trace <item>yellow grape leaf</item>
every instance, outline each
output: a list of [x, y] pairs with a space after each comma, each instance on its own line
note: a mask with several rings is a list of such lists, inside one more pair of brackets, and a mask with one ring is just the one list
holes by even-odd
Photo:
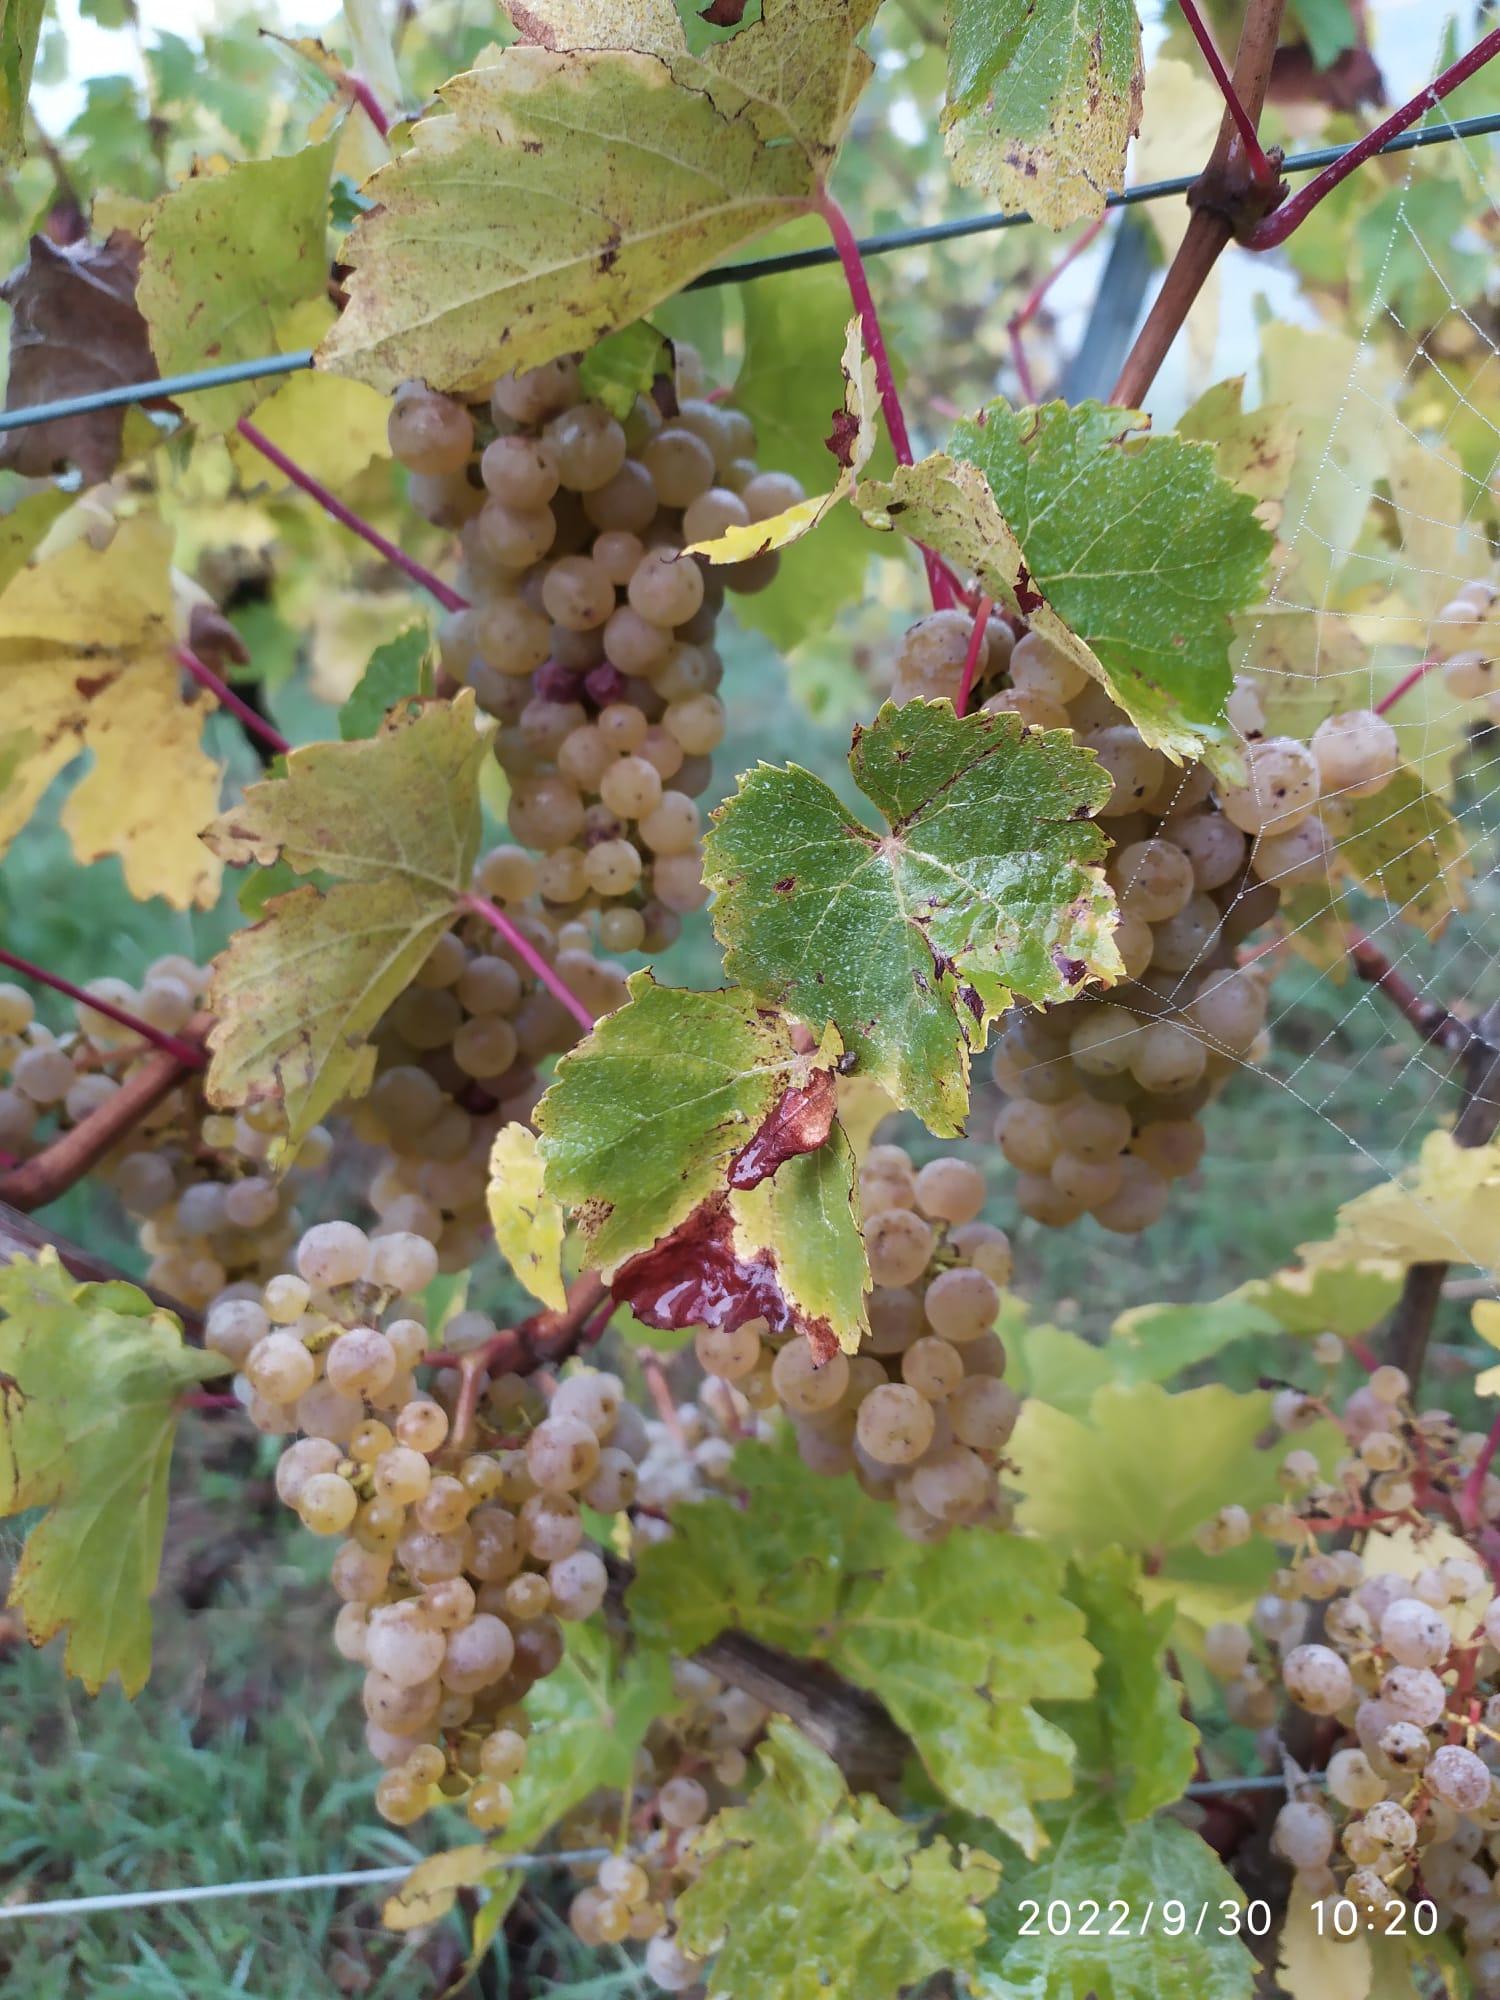
[[7, 738], [27, 740], [28, 753], [14, 760], [0, 803], [0, 853], [11, 843], [57, 774], [88, 748], [95, 760], [63, 810], [62, 822], [80, 862], [119, 854], [130, 894], [143, 899], [157, 894], [177, 909], [212, 906], [222, 870], [196, 838], [217, 808], [221, 771], [200, 746], [207, 702], [185, 702], [173, 653], [172, 537], [160, 518], [143, 514], [121, 523], [103, 552], [81, 538], [64, 542], [57, 553], [18, 572], [0, 595], [0, 688], [3, 692]]
[[[327, 197], [336, 141], [332, 138], [286, 157], [237, 163], [218, 173], [196, 174], [157, 201], [145, 230], [145, 252], [135, 299], [149, 326], [152, 349], [164, 376], [205, 365], [243, 360], [304, 344], [289, 335], [283, 318], [299, 306], [327, 296]], [[193, 419], [204, 431], [227, 431], [259, 401], [263, 389], [252, 380], [199, 393], [190, 404]]]
[[[1500, 1300], [1480, 1300], [1472, 1308], [1472, 1322], [1475, 1330], [1486, 1343], [1500, 1351]], [[1480, 1373], [1474, 1381], [1475, 1392], [1482, 1396], [1500, 1395], [1500, 1363]]]
[[1400, 1177], [1367, 1191], [1339, 1208], [1334, 1237], [1298, 1248], [1304, 1267], [1391, 1258], [1403, 1264], [1433, 1261], [1465, 1263], [1489, 1271], [1500, 1270], [1500, 1142], [1472, 1149], [1458, 1147], [1445, 1129], [1428, 1133], [1416, 1165]]
[[387, 389], [413, 373], [442, 388], [477, 393], [502, 369], [532, 367], [630, 324], [744, 242], [816, 203], [873, 64], [856, 41], [875, 14], [874, 0], [766, 0], [761, 19], [693, 58], [674, 11], [657, 0], [632, 0], [610, 9], [541, 0], [511, 8], [524, 43], [491, 53], [440, 90], [441, 108], [415, 124], [412, 147], [367, 184], [376, 209], [361, 217], [348, 240], [349, 306], [319, 355], [320, 365]]
[[441, 88], [441, 109], [415, 124], [410, 150], [375, 175], [367, 188], [377, 207], [359, 219], [347, 242], [349, 304], [318, 356], [321, 366], [388, 390], [415, 374], [444, 389], [477, 394], [501, 371], [532, 367], [633, 322], [742, 243], [812, 203], [817, 174], [799, 148], [766, 143], [747, 120], [725, 115], [706, 94], [680, 89], [667, 62], [627, 50], [561, 51], [516, 45], [489, 67], [460, 74]]
[[862, 1162], [873, 1141], [875, 1132], [886, 1117], [895, 1114], [900, 1108], [881, 1085], [866, 1075], [856, 1072], [837, 1079], [837, 1116], [857, 1160]]
[[877, 441], [875, 414], [878, 403], [874, 363], [864, 357], [860, 322], [857, 316], [848, 323], [842, 366], [844, 381], [844, 416], [834, 416], [834, 432], [828, 442], [841, 468], [834, 487], [822, 495], [809, 497], [770, 517], [728, 530], [719, 538], [690, 545], [685, 552], [718, 564], [743, 562], [796, 541], [821, 521], [837, 502], [849, 494], [871, 458]]
[[566, 1224], [561, 1203], [543, 1193], [544, 1169], [538, 1153], [536, 1135], [529, 1127], [511, 1122], [497, 1133], [490, 1156], [487, 1201], [497, 1246], [523, 1285], [546, 1305], [561, 1311], [567, 1302], [560, 1262]]
[[[341, 492], [377, 458], [388, 458], [388, 401], [365, 383], [303, 371], [287, 378], [256, 410], [255, 424], [273, 443], [279, 445], [303, 470]], [[236, 440], [232, 450], [246, 487], [287, 484], [268, 460], [250, 444]]]
[[1369, 2000], [1374, 1974], [1371, 1945], [1361, 1928], [1347, 1939], [1334, 1934], [1326, 1916], [1321, 1931], [1307, 1895], [1294, 1890], [1281, 1933], [1277, 1972], [1278, 1990], [1292, 2000]]
[[368, 1090], [376, 1053], [365, 1039], [451, 921], [468, 886], [480, 835], [478, 772], [488, 750], [488, 730], [477, 727], [473, 691], [463, 690], [452, 704], [410, 702], [393, 712], [378, 737], [296, 748], [286, 759], [286, 776], [256, 784], [204, 836], [230, 865], [286, 863], [295, 871], [339, 877], [327, 889], [309, 885], [270, 899], [260, 922], [237, 933], [216, 961], [209, 1008], [215, 1013], [208, 1084], [211, 1101], [228, 1106], [279, 1098], [288, 1116], [287, 1152], [339, 1100]]
[[227, 1370], [223, 1357], [184, 1345], [179, 1323], [129, 1283], [76, 1283], [49, 1246], [33, 1261], [22, 1257], [0, 1266], [0, 1517], [45, 1509], [30, 1529], [11, 1583], [8, 1601], [22, 1611], [31, 1643], [41, 1646], [66, 1627], [65, 1668], [94, 1693], [116, 1672], [129, 1696], [138, 1692], [148, 1677], [151, 1653], [150, 1597], [156, 1583], [166, 1520], [169, 1467], [181, 1392]]
[[[1299, 436], [1290, 412], [1283, 406], [1262, 405], [1247, 413], [1242, 406], [1246, 379], [1239, 375], [1219, 382], [1205, 392], [1180, 418], [1175, 431], [1179, 437], [1212, 445], [1218, 471], [1240, 490], [1260, 502], [1280, 502], [1295, 467]], [[1219, 103], [1217, 90], [1210, 92]]]
[[[1448, 1558], [1473, 1560], [1473, 1549], [1453, 1530], [1429, 1519], [1423, 1519], [1419, 1530], [1405, 1523], [1393, 1529], [1372, 1530], [1362, 1548], [1367, 1574], [1392, 1573], [1414, 1581], [1422, 1571], [1439, 1565]], [[1494, 1595], [1493, 1585], [1487, 1580], [1472, 1597], [1445, 1606], [1444, 1612], [1460, 1644], [1473, 1635]]]
[[513, 1900], [522, 1882], [521, 1872], [493, 1852], [488, 1846], [480, 1842], [431, 1855], [416, 1864], [394, 1895], [386, 1900], [381, 1914], [387, 1928], [399, 1933], [419, 1929], [435, 1922], [454, 1908], [459, 1889], [478, 1887], [492, 1881], [506, 1904]]

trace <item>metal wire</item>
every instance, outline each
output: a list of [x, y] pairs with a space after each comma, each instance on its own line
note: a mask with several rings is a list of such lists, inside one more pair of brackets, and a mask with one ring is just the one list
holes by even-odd
[[[253, 379], [295, 372], [312, 365], [312, 350], [301, 350], [150, 381], [118, 386], [75, 397], [0, 412], [0, 432], [166, 396], [177, 397]], [[871, 257], [1031, 224], [1031, 214], [1024, 211], [1008, 214], [993, 213], [873, 236], [859, 241], [861, 256]], [[839, 253], [830, 245], [717, 267], [691, 281], [685, 290], [705, 289], [835, 263]], [[1375, 157], [1500, 132], [1500, 112], [1402, 133], [1387, 143]], [[1186, 175], [1129, 188], [1106, 199], [1107, 208], [1131, 207], [1186, 192], [1198, 177]], [[1283, 173], [1316, 172], [1341, 158], [1351, 146], [1321, 148], [1283, 160]]]
[[[378, 1887], [406, 1880], [419, 1863], [393, 1867], [335, 1872], [148, 1891], [114, 1893], [88, 1897], [46, 1900], [29, 1904], [0, 1904], [0, 1922], [51, 1917], [69, 1917], [233, 1898], [241, 1898], [343, 1887]], [[525, 1854], [495, 1856], [496, 1868], [525, 1868], [603, 1860], [612, 1850], [600, 1847], [539, 1855]]]

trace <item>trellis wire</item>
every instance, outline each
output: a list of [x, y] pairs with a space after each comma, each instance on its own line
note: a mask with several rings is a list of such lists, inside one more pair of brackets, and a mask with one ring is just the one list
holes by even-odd
[[[45, 1900], [30, 1904], [0, 1905], [0, 1921], [87, 1915], [232, 1898], [240, 1898], [332, 1888], [385, 1886], [406, 1880], [419, 1863], [399, 1866], [262, 1879], [226, 1884], [201, 1885], [164, 1890], [114, 1893], [87, 1897]], [[539, 1855], [525, 1854], [495, 1856], [494, 1867], [517, 1869], [603, 1860], [612, 1850], [598, 1847]]]
[[[0, 432], [164, 397], [175, 397], [260, 378], [296, 372], [312, 365], [312, 350], [301, 350], [103, 390], [0, 412]], [[1008, 214], [993, 213], [877, 235], [859, 241], [861, 256], [871, 257], [1031, 224], [1034, 219], [1027, 211]], [[714, 268], [688, 283], [686, 290], [705, 289], [835, 263], [839, 252], [830, 244]], [[1375, 157], [1500, 132], [1500, 112], [1401, 133], [1388, 142]], [[1106, 197], [1106, 208], [1126, 208], [1187, 192], [1199, 176], [1185, 175], [1136, 186]], [[1349, 146], [1320, 148], [1282, 161], [1281, 173], [1319, 172], [1353, 149]]]

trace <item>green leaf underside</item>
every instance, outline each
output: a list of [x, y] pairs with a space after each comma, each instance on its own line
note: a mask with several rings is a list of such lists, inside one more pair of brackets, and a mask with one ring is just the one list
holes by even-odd
[[842, 1347], [853, 1353], [869, 1327], [865, 1303], [870, 1284], [869, 1267], [855, 1210], [856, 1161], [843, 1129], [835, 1122], [827, 1141], [814, 1151], [789, 1158], [754, 1189], [730, 1194], [737, 1249], [749, 1259], [760, 1247], [771, 1249], [779, 1288], [804, 1321], [826, 1323]]
[[0, 7], [0, 158], [10, 158], [22, 145], [28, 96], [45, 7], [45, 0], [7, 0]]
[[[282, 347], [280, 317], [295, 307], [327, 298], [327, 196], [338, 135], [285, 157], [237, 163], [221, 173], [191, 178], [156, 203], [145, 229], [145, 251], [136, 297], [149, 328], [152, 348], [163, 376], [254, 357]], [[190, 405], [193, 419], [204, 431], [228, 431], [269, 390], [251, 380], [199, 393]]]
[[[1219, 724], [1231, 684], [1230, 617], [1258, 600], [1272, 537], [1254, 516], [1255, 501], [1219, 474], [1211, 447], [1170, 437], [1140, 437], [1141, 414], [1090, 403], [1018, 410], [998, 401], [954, 430], [952, 451], [984, 472], [1001, 513], [1020, 540], [1031, 577], [1061, 617], [1086, 638], [1105, 673], [1112, 696], [1153, 743], [1187, 753]], [[1184, 519], [1193, 522], [1190, 538], [1181, 532]]]
[[566, 1304], [566, 1294], [560, 1263], [566, 1224], [560, 1204], [544, 1193], [544, 1173], [534, 1133], [526, 1126], [514, 1122], [501, 1128], [491, 1150], [487, 1205], [497, 1247], [523, 1285], [546, 1305], [560, 1311]]
[[716, 893], [714, 920], [728, 971], [768, 1005], [787, 1006], [812, 1024], [832, 1019], [863, 1069], [938, 1134], [956, 1133], [967, 1110], [970, 1052], [984, 1047], [987, 1023], [1018, 993], [1038, 1004], [1070, 997], [1087, 976], [1116, 977], [1113, 899], [1097, 867], [1104, 843], [1086, 817], [1106, 796], [1108, 781], [1063, 732], [1032, 733], [1010, 715], [955, 717], [950, 703], [886, 704], [868, 730], [856, 733], [850, 769], [890, 829], [878, 836], [852, 819], [830, 787], [799, 767], [758, 766], [717, 814], [706, 845], [705, 875]]
[[8, 1600], [22, 1611], [30, 1641], [40, 1646], [66, 1627], [65, 1668], [95, 1694], [114, 1672], [133, 1696], [149, 1675], [151, 1648], [149, 1598], [156, 1584], [166, 1517], [170, 1460], [181, 1391], [227, 1369], [222, 1357], [184, 1346], [178, 1323], [130, 1284], [77, 1285], [48, 1248], [33, 1262], [22, 1258], [0, 1268], [0, 1517], [38, 1506], [48, 1510], [32, 1528], [12, 1580]]
[[579, 1210], [589, 1263], [610, 1277], [623, 1261], [667, 1235], [705, 1198], [723, 1187], [728, 1165], [788, 1089], [805, 1083], [815, 1068], [826, 1068], [834, 1055], [803, 1056], [793, 1048], [787, 1023], [740, 990], [684, 991], [658, 987], [648, 970], [630, 977], [631, 1002], [603, 1020], [585, 1042], [558, 1063], [555, 1080], [535, 1112], [548, 1195]]
[[1086, 1613], [1088, 1637], [1100, 1658], [1095, 1699], [1071, 1710], [1059, 1709], [1056, 1716], [1078, 1745], [1078, 1770], [1111, 1790], [1124, 1817], [1135, 1821], [1180, 1798], [1194, 1771], [1198, 1731], [1181, 1711], [1181, 1690], [1167, 1668], [1164, 1655], [1173, 1621], [1172, 1607], [1166, 1602], [1147, 1612], [1139, 1596], [1140, 1564], [1119, 1548], [1110, 1548], [1069, 1567], [1066, 1595]]
[[[1035, 1702], [1085, 1702], [1093, 1688], [1095, 1655], [1084, 1636], [1084, 1616], [1063, 1596], [1063, 1558], [1038, 1541], [980, 1530], [935, 1546], [917, 1546], [901, 1538], [885, 1509], [847, 1479], [819, 1479], [789, 1453], [749, 1445], [736, 1454], [732, 1484], [745, 1495], [744, 1507], [716, 1499], [673, 1510], [674, 1539], [643, 1550], [629, 1602], [633, 1626], [647, 1640], [688, 1652], [730, 1626], [800, 1655], [820, 1658], [880, 1698], [914, 1744], [935, 1784], [954, 1802], [991, 1820], [1030, 1853], [1042, 1838], [1032, 1802], [1066, 1795], [1071, 1786], [1072, 1743], [1062, 1726], [1038, 1713]], [[810, 1544], [805, 1524], [815, 1517], [820, 1532]]]
[[910, 1987], [942, 1968], [967, 1969], [985, 1936], [978, 1905], [994, 1891], [1001, 1871], [991, 1856], [936, 1839], [923, 1847], [920, 1835], [868, 1795], [851, 1799], [837, 1766], [788, 1722], [775, 1717], [756, 1756], [764, 1774], [748, 1805], [720, 1812], [699, 1840], [704, 1870], [678, 1904], [683, 1946], [700, 1954], [718, 1953], [708, 1977], [709, 1994], [741, 2000], [866, 2000]]
[[422, 671], [431, 638], [426, 624], [415, 625], [375, 649], [357, 686], [339, 709], [338, 721], [340, 737], [346, 741], [375, 736], [389, 710], [402, 698], [420, 693]]
[[610, 1637], [593, 1623], [565, 1626], [566, 1652], [560, 1667], [535, 1685], [525, 1702], [530, 1725], [526, 1769], [514, 1783], [515, 1811], [499, 1844], [507, 1850], [528, 1850], [577, 1803], [596, 1790], [630, 1792], [637, 1752], [651, 1723], [677, 1706], [667, 1652], [641, 1645], [623, 1662], [616, 1659]]
[[1123, 187], [1126, 146], [1141, 124], [1143, 78], [1140, 26], [1133, 0], [955, 0], [951, 9], [948, 96], [943, 115], [947, 151], [958, 181], [978, 187], [1008, 211], [1023, 209], [1053, 228], [1104, 212], [1106, 195]]
[[342, 1097], [363, 1094], [373, 1075], [374, 1052], [365, 1039], [452, 919], [469, 882], [480, 834], [478, 775], [489, 742], [476, 726], [473, 694], [465, 689], [452, 704], [430, 703], [371, 740], [311, 745], [289, 753], [286, 777], [255, 785], [203, 837], [234, 866], [284, 859], [301, 874], [319, 870], [340, 879], [325, 891], [309, 886], [269, 900], [260, 923], [237, 933], [215, 964], [209, 1090], [214, 1102], [232, 1105], [272, 1097], [285, 1101], [291, 1147]]
[[[1126, 1825], [1111, 1798], [1088, 1794], [1045, 1815], [1052, 1844], [1035, 1864], [1008, 1863], [997, 1894], [986, 1907], [988, 1933], [972, 1983], [977, 2000], [1250, 2000], [1256, 1965], [1235, 1921], [1245, 1904], [1244, 1893], [1200, 1836], [1169, 1816]], [[1186, 1911], [1179, 1936], [1170, 1936], [1162, 1905], [1170, 1899]], [[1049, 1929], [1045, 1913], [1054, 1902], [1068, 1911], [1067, 1928]]]

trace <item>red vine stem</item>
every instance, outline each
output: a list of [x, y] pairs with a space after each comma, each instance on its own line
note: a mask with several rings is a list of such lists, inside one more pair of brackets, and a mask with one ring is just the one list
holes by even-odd
[[382, 138], [389, 138], [390, 121], [382, 105], [367, 81], [353, 72], [345, 71], [342, 80], [354, 101], [363, 109], [372, 124]]
[[[898, 463], [910, 466], [915, 460], [889, 356], [857, 239], [845, 214], [831, 193], [824, 189], [817, 205], [836, 247], [852, 301], [860, 320], [864, 343], [873, 363], [885, 422]], [[939, 557], [924, 547], [923, 552], [934, 610], [951, 608], [955, 594], [946, 568]]]
[[246, 729], [278, 753], [287, 754], [292, 746], [275, 728], [246, 703], [204, 662], [187, 645], [180, 645], [174, 650], [177, 661], [199, 684], [213, 694], [222, 707], [237, 717]]
[[1276, 170], [1259, 142], [1255, 122], [1242, 102], [1220, 54], [1194, 0], [1179, 0], [1181, 10], [1214, 78], [1244, 143], [1253, 183], [1267, 187], [1276, 180]]
[[1495, 28], [1423, 90], [1357, 141], [1338, 159], [1302, 187], [1278, 209], [1261, 220], [1243, 240], [1251, 250], [1271, 249], [1283, 242], [1336, 186], [1395, 137], [1500, 53], [1500, 28]]
[[1422, 661], [1397, 683], [1374, 707], [1373, 712], [1377, 715], [1384, 715], [1405, 695], [1425, 678], [1428, 673], [1443, 663], [1435, 658], [1427, 658]]
[[1425, 1041], [1443, 1047], [1452, 1054], [1461, 1054], [1473, 1040], [1473, 1030], [1445, 1007], [1422, 996], [1395, 967], [1383, 951], [1364, 933], [1356, 931], [1351, 936], [1347, 954], [1358, 977], [1381, 992]]
[[1466, 1528], [1472, 1531], [1480, 1525], [1482, 1490], [1496, 1451], [1500, 1446], [1500, 1415], [1497, 1415], [1487, 1435], [1485, 1442], [1461, 1492], [1459, 1503], [1460, 1516]]
[[329, 488], [290, 458], [248, 418], [242, 418], [237, 425], [238, 432], [294, 484], [311, 496], [334, 519], [361, 538], [437, 600], [447, 610], [456, 612], [468, 608], [468, 601], [347, 506]]
[[171, 1055], [184, 1067], [194, 1070], [204, 1067], [206, 1060], [203, 1050], [160, 1029], [107, 1000], [90, 993], [85, 989], [0, 947], [0, 964], [72, 999], [127, 1028]]
[[470, 893], [460, 899], [462, 906], [485, 919], [511, 947], [537, 978], [587, 1032], [593, 1029], [596, 1020], [514, 923], [495, 903], [479, 895]]
[[994, 607], [991, 598], [981, 594], [976, 608], [973, 626], [964, 662], [962, 679], [955, 711], [961, 716], [966, 713], [976, 674], [979, 658], [984, 646], [989, 620]]

